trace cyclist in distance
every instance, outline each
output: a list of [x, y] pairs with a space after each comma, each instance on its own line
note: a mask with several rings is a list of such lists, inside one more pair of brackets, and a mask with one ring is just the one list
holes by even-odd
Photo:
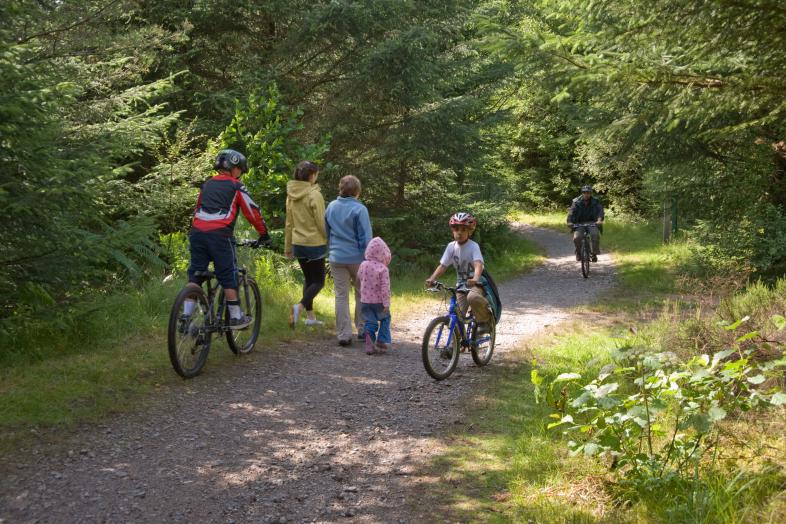
[[[213, 166], [218, 173], [203, 184], [196, 205], [189, 234], [190, 256], [190, 264], [188, 270], [188, 280], [191, 285], [201, 286], [204, 279], [194, 273], [201, 271], [207, 271], [209, 262], [213, 262], [217, 280], [223, 288], [230, 315], [229, 328], [234, 329], [241, 329], [249, 325], [253, 319], [242, 312], [237, 290], [237, 269], [233, 239], [234, 228], [239, 209], [260, 235], [256, 246], [270, 246], [270, 238], [259, 207], [250, 197], [245, 187], [239, 180], [240, 175], [248, 171], [247, 161], [244, 155], [234, 150], [227, 149], [219, 152]], [[192, 299], [184, 304], [183, 317], [189, 317], [197, 303]]]
[[[603, 225], [604, 215], [604, 210], [599, 200], [593, 196], [593, 188], [589, 185], [584, 185], [581, 189], [581, 196], [574, 199], [568, 212], [567, 221], [567, 225], [572, 228], [576, 224], [595, 223], [598, 227], [589, 228], [591, 239], [592, 256], [591, 257], [592, 262], [597, 262], [597, 256], [600, 252], [599, 247], [600, 239], [599, 227]], [[581, 254], [580, 256], [582, 232], [576, 229], [573, 237], [575, 248], [576, 260], [581, 262]]]
[[494, 319], [484, 286], [485, 280], [483, 276], [484, 261], [479, 245], [470, 238], [477, 225], [477, 221], [471, 214], [464, 212], [458, 212], [451, 217], [449, 223], [454, 241], [448, 244], [438, 266], [426, 281], [426, 286], [433, 286], [435, 281], [448, 270], [451, 265], [455, 268], [457, 275], [457, 287], [466, 288], [467, 292], [457, 294], [457, 301], [462, 315], [466, 315], [470, 306], [478, 324], [479, 334], [488, 333], [489, 325]]

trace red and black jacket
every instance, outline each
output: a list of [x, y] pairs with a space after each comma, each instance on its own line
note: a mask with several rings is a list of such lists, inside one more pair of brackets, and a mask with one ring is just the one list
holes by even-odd
[[218, 174], [203, 184], [197, 202], [192, 221], [192, 231], [215, 233], [226, 236], [232, 236], [239, 208], [260, 235], [267, 235], [267, 229], [259, 207], [252, 199], [243, 184], [237, 179], [227, 174]]

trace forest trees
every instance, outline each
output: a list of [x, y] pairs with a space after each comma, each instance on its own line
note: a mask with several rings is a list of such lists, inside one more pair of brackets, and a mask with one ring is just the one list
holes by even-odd
[[331, 198], [339, 176], [355, 173], [364, 181], [364, 196], [380, 233], [386, 235], [398, 256], [412, 261], [442, 241], [442, 224], [453, 209], [466, 208], [481, 214], [481, 238], [502, 223], [501, 206], [515, 199], [536, 206], [564, 206], [584, 180], [594, 181], [611, 207], [642, 217], [652, 213], [666, 200], [675, 200], [697, 241], [697, 254], [711, 264], [731, 262], [760, 272], [786, 269], [784, 102], [786, 11], [776, 0], [658, 0], [645, 4], [633, 1], [379, 0], [268, 1], [100, 0], [51, 1], [7, 0], [0, 5], [0, 215], [0, 318], [77, 298], [85, 289], [107, 289], [155, 265], [158, 235], [185, 230], [198, 186], [210, 171], [210, 156], [217, 146], [232, 143], [254, 148], [255, 175], [249, 179], [276, 227], [282, 201], [280, 190], [296, 155], [314, 155], [324, 162], [323, 190]]
[[[576, 127], [575, 141], [562, 144], [571, 151], [579, 172], [595, 181], [616, 206], [639, 214], [668, 200], [676, 200], [683, 218], [691, 222], [698, 253], [709, 265], [748, 266], [751, 270], [781, 272], [786, 266], [786, 244], [782, 239], [786, 221], [784, 204], [786, 153], [784, 146], [786, 106], [782, 95], [786, 89], [786, 7], [774, 0], [661, 0], [645, 3], [629, 0], [584, 2], [563, 0], [555, 2], [496, 2], [485, 18], [489, 49], [515, 65], [520, 75], [537, 80], [536, 96], [550, 95], [549, 113]], [[546, 147], [553, 135], [548, 129], [542, 133], [540, 143]], [[553, 159], [565, 153], [558, 148], [550, 148]]]
[[497, 185], [494, 172], [486, 171], [485, 157], [492, 150], [488, 130], [504, 111], [490, 104], [507, 69], [478, 51], [472, 15], [476, 3], [464, 0], [403, 2], [397, 0], [296, 2], [286, 1], [193, 2], [177, 0], [80, 0], [65, 3], [12, 0], [0, 5], [0, 68], [3, 74], [0, 139], [0, 207], [2, 213], [0, 299], [4, 318], [45, 311], [50, 304], [69, 302], [85, 293], [117, 286], [155, 266], [158, 235], [185, 230], [198, 186], [210, 172], [210, 156], [218, 146], [232, 144], [247, 149], [255, 168], [248, 182], [276, 226], [283, 202], [280, 192], [296, 155], [312, 155], [325, 161], [325, 192], [329, 198], [340, 175], [357, 174], [365, 183], [364, 196], [379, 230], [389, 236], [399, 255], [414, 256], [441, 236], [444, 221], [454, 208], [484, 200]]

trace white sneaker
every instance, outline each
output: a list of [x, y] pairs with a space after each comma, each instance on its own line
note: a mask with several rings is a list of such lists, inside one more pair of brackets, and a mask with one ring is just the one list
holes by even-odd
[[289, 327], [294, 329], [299, 319], [300, 313], [300, 303], [296, 303], [298, 304], [293, 305], [289, 316]]
[[324, 325], [324, 322], [320, 320], [316, 319], [306, 319], [304, 323], [305, 323], [306, 326], [319, 326]]

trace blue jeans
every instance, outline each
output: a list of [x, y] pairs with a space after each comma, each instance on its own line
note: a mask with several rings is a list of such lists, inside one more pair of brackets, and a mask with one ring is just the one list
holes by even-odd
[[375, 304], [361, 303], [361, 313], [365, 322], [364, 327], [364, 332], [370, 334], [372, 340], [384, 343], [392, 343], [390, 329], [391, 316], [389, 312], [383, 315], [384, 305], [380, 303]]

